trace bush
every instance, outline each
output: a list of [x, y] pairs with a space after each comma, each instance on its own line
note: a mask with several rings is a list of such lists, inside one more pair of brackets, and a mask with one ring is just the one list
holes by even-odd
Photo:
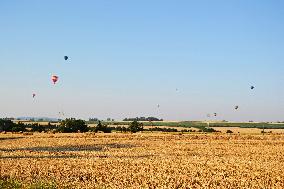
[[134, 120], [130, 125], [128, 128], [130, 132], [135, 133], [139, 131], [143, 131], [143, 123], [139, 123], [138, 121]]
[[229, 130], [227, 130], [226, 133], [233, 133], [233, 131]]
[[54, 189], [58, 188], [55, 182], [38, 181], [31, 183], [24, 187], [24, 184], [20, 183], [22, 182], [14, 178], [4, 177], [0, 177], [0, 188], [15, 189], [27, 188], [34, 189]]
[[117, 126], [115, 129], [116, 131], [125, 132], [128, 130], [126, 127], [122, 126]]
[[119, 126], [115, 128], [116, 131], [125, 132], [129, 131], [127, 130], [129, 129], [123, 126], [121, 126], [123, 127]]
[[8, 178], [1, 178], [0, 176], [0, 188], [9, 188], [18, 189], [22, 188], [22, 184], [18, 181], [14, 179]]
[[181, 132], [191, 132], [191, 130], [183, 129], [182, 128]]
[[71, 119], [66, 119], [62, 121], [61, 121], [60, 125], [58, 129], [59, 132], [71, 133], [72, 132], [87, 132], [88, 130], [88, 128], [85, 122], [86, 121], [84, 121], [80, 119], [76, 120], [75, 118], [69, 118]]
[[216, 130], [212, 128], [204, 127], [205, 128], [201, 128], [203, 132], [218, 132]]

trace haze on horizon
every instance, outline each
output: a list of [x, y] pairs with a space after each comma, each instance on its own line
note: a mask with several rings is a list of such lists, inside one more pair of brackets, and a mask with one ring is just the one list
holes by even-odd
[[[207, 114], [217, 112], [219, 116], [213, 119], [239, 121], [284, 121], [284, 52], [284, 16], [283, 12], [284, 2], [279, 0], [261, 1], [235, 0], [231, 1], [215, 0], [188, 1], [152, 0], [136, 1], [127, 0], [117, 1], [111, 0], [107, 1], [99, 0], [73, 1], [63, 0], [38, 1], [2, 0], [0, 4], [0, 79], [1, 83], [0, 94], [0, 117], [37, 116], [58, 117], [58, 112], [64, 112], [66, 117], [87, 118], [92, 117], [122, 119], [126, 117], [153, 116], [169, 120], [205, 120]], [[60, 77], [58, 83], [54, 86], [50, 78], [54, 73]], [[69, 56], [68, 61], [63, 60], [65, 55]], [[35, 99], [31, 98], [33, 93], [37, 93]], [[255, 86], [254, 90], [249, 89], [251, 85]], [[238, 111], [234, 109], [235, 105], [239, 106]]]

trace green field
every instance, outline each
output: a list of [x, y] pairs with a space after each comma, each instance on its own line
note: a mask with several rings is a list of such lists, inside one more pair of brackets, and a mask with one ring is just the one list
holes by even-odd
[[[246, 128], [273, 129], [284, 129], [284, 123], [268, 123], [264, 122], [258, 123], [247, 123], [241, 122], [237, 123], [223, 122], [214, 122], [209, 124], [210, 127], [235, 127]], [[158, 126], [176, 127], [180, 127], [191, 128], [189, 127], [196, 128], [201, 128], [206, 127], [209, 125], [205, 122], [199, 121], [189, 121], [173, 122], [160, 121], [156, 122], [143, 122], [144, 126], [153, 126], [160, 127]], [[132, 122], [121, 121], [123, 122], [102, 122], [109, 125], [128, 125]]]

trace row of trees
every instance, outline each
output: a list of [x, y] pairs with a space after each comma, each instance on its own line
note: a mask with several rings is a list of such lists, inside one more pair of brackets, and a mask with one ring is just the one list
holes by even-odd
[[134, 118], [126, 118], [122, 120], [124, 121], [163, 121], [163, 119], [159, 119], [155, 117], [138, 117]]
[[[178, 129], [174, 128], [165, 128], [159, 127], [156, 127], [147, 129], [149, 131], [154, 131], [169, 132], [178, 132]], [[194, 132], [197, 130], [187, 129], [184, 129], [180, 130], [180, 132]], [[201, 132], [201, 130], [198, 131]]]
[[15, 124], [15, 123], [10, 120], [6, 119], [0, 119], [0, 131], [5, 131], [16, 132], [23, 131], [25, 129], [26, 125], [22, 123]]
[[58, 128], [57, 127], [56, 125], [52, 125], [51, 123], [48, 123], [48, 125], [41, 125], [37, 123], [27, 124], [27, 123], [25, 124], [21, 122], [16, 123], [10, 120], [4, 119], [0, 119], [0, 133], [1, 131], [12, 132], [18, 132], [22, 131], [22, 132], [26, 131], [39, 132], [46, 131], [54, 129]]
[[[29, 124], [25, 124], [21, 122], [16, 123], [9, 120], [0, 119], [0, 132], [4, 131], [9, 132], [18, 132], [22, 131], [23, 132], [27, 131], [36, 132], [50, 131], [52, 130], [58, 132], [68, 133], [77, 132], [85, 132], [89, 131], [109, 133], [113, 130], [122, 131], [122, 129], [113, 127], [108, 127], [108, 125], [104, 124], [103, 124], [99, 121], [97, 125], [94, 127], [88, 127], [88, 126], [85, 121], [80, 119], [70, 118], [71, 119], [66, 119], [60, 122], [60, 125], [54, 125], [49, 122], [48, 125], [41, 125], [37, 123]], [[136, 121], [133, 121], [125, 131], [131, 132], [133, 133], [141, 131], [143, 131], [143, 124]]]
[[[23, 132], [27, 131], [36, 132], [45, 132], [50, 131], [66, 133], [81, 132], [88, 132], [86, 131], [98, 132], [111, 133], [113, 130], [121, 132], [130, 132], [135, 133], [141, 131], [151, 131], [174, 132], [178, 132], [178, 130], [174, 128], [167, 128], [155, 127], [144, 129], [144, 125], [136, 120], [132, 121], [127, 127], [121, 126], [113, 127], [109, 127], [105, 122], [103, 123], [98, 120], [98, 124], [94, 127], [89, 127], [84, 120], [72, 118], [70, 118], [61, 121], [59, 125], [55, 124], [48, 123], [48, 125], [41, 125], [37, 123], [29, 124], [20, 122], [16, 123], [10, 120], [6, 120], [0, 119], [0, 131], [14, 132], [18, 132], [22, 131]], [[213, 128], [199, 127], [199, 132], [217, 132]], [[180, 132], [195, 132], [195, 130], [184, 129]]]

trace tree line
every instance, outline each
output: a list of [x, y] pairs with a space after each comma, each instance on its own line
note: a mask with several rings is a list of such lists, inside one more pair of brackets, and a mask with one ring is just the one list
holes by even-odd
[[[121, 132], [128, 132], [135, 133], [141, 131], [149, 131], [154, 132], [152, 131], [171, 132], [179, 132], [176, 128], [168, 128], [154, 127], [146, 129], [144, 127], [144, 123], [139, 122], [135, 120], [131, 122], [126, 126], [119, 125], [117, 126], [110, 126], [105, 122], [98, 121], [96, 126], [92, 127], [88, 126], [84, 120], [72, 118], [68, 118], [63, 120], [58, 124], [49, 122], [47, 125], [42, 125], [38, 123], [30, 123], [14, 122], [10, 120], [0, 119], [0, 132], [51, 132], [49, 131], [56, 132], [66, 133], [85, 132], [98, 132], [111, 133], [112, 131]], [[182, 132], [217, 132], [213, 128], [199, 127], [199, 130], [197, 131], [189, 129], [184, 129], [180, 131]]]
[[143, 124], [135, 120], [128, 127], [124, 129], [114, 127], [110, 127], [106, 124], [105, 124], [98, 120], [98, 124], [94, 127], [89, 127], [84, 120], [72, 118], [68, 118], [66, 119], [61, 121], [59, 125], [50, 123], [50, 122], [46, 125], [42, 125], [38, 123], [34, 123], [30, 124], [31, 123], [14, 122], [10, 120], [4, 119], [0, 119], [0, 132], [46, 132], [50, 131], [66, 133], [83, 132], [89, 132], [87, 131], [96, 132], [100, 132], [109, 133], [113, 131], [113, 130], [126, 132], [130, 132], [134, 133], [136, 132], [143, 131]]
[[163, 121], [163, 119], [161, 119], [154, 117], [137, 117], [135, 118], [126, 118], [122, 120], [125, 121], [136, 121], [134, 120], [139, 121]]

